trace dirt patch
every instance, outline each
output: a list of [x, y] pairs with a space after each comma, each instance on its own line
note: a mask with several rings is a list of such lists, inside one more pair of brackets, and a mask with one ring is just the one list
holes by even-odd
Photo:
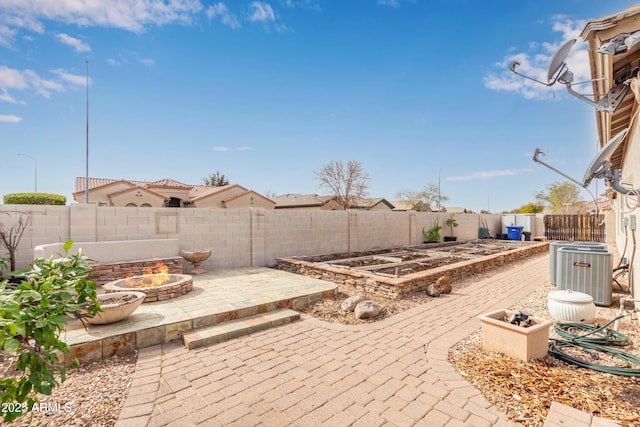
[[[340, 323], [349, 325], [367, 323], [372, 323], [389, 317], [421, 304], [428, 303], [435, 298], [429, 296], [424, 292], [410, 294], [400, 299], [391, 299], [383, 297], [377, 294], [362, 292], [349, 285], [339, 284], [337, 293], [334, 297], [321, 300], [310, 305], [301, 311], [325, 321], [333, 323]], [[353, 312], [343, 313], [341, 309], [342, 302], [349, 297], [355, 295], [362, 295], [367, 299], [376, 302], [381, 308], [381, 313], [376, 319], [357, 319]], [[458, 291], [482, 279], [516, 267], [524, 261], [518, 262], [494, 268], [487, 272], [469, 276], [464, 279], [452, 283], [452, 293]]]

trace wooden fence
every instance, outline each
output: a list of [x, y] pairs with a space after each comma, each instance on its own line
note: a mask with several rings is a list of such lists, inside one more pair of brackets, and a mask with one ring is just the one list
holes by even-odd
[[604, 215], [575, 214], [577, 215], [544, 215], [545, 236], [549, 240], [580, 241], [605, 242], [606, 237], [604, 219]]

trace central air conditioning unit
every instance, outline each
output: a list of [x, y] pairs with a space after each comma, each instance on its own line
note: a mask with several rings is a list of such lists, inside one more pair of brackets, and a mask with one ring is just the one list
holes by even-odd
[[557, 249], [557, 261], [556, 284], [558, 290], [571, 290], [584, 293], [592, 296], [594, 303], [601, 306], [611, 306], [613, 294], [612, 283], [612, 253], [606, 250], [591, 248], [569, 246]]
[[565, 247], [573, 247], [584, 248], [591, 249], [589, 248], [606, 250], [607, 248], [605, 243], [596, 242], [568, 241], [558, 241], [550, 243], [550, 282], [553, 286], [557, 284], [557, 253], [558, 249]]

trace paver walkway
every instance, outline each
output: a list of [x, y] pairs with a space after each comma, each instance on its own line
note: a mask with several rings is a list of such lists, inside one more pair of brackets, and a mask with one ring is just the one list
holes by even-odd
[[489, 404], [487, 400], [455, 371], [448, 361], [447, 354], [450, 347], [479, 328], [478, 315], [494, 309], [508, 307], [548, 281], [548, 256], [539, 256], [526, 263], [461, 290], [376, 323], [354, 326], [330, 324], [305, 315], [301, 321], [190, 352], [177, 343], [152, 346], [140, 351], [131, 389], [117, 426], [271, 426], [479, 426], [516, 426]]

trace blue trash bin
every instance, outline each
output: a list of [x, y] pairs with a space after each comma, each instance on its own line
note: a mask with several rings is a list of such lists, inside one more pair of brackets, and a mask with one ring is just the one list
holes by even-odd
[[522, 238], [523, 226], [506, 226], [508, 233], [507, 233], [509, 241], [510, 240], [518, 240], [518, 241], [522, 240]]

